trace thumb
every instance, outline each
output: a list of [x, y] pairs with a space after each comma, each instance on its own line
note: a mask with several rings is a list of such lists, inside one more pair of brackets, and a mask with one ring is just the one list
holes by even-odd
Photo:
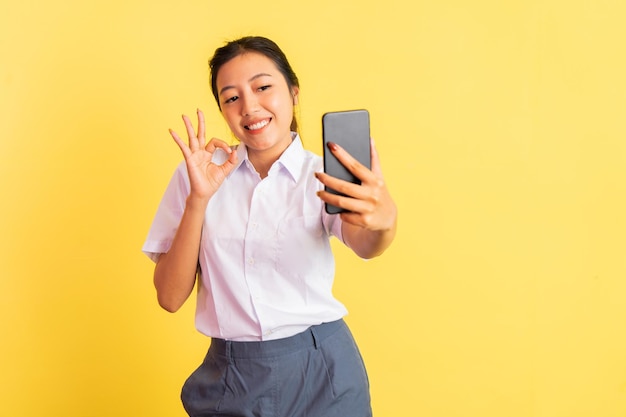
[[222, 168], [223, 168], [225, 174], [229, 174], [236, 167], [238, 160], [237, 150], [236, 149], [232, 149], [232, 151], [229, 155], [227, 160], [222, 164]]
[[382, 176], [382, 171], [381, 169], [379, 155], [377, 151], [375, 146], [374, 139], [370, 137], [370, 149], [371, 167], [371, 171], [378, 176]]

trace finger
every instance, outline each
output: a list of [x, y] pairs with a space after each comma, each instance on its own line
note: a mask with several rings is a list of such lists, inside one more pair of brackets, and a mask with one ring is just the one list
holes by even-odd
[[[371, 206], [368, 202], [346, 196], [340, 195], [323, 190], [317, 192], [318, 197], [324, 202], [343, 209], [356, 215], [360, 216], [371, 211]], [[364, 224], [362, 220], [360, 224]]]
[[197, 139], [195, 130], [191, 121], [188, 116], [184, 115], [182, 117], [185, 125], [189, 141], [189, 146], [191, 150], [192, 151], [196, 151], [199, 147], [198, 139]]
[[341, 218], [343, 222], [347, 223], [361, 227], [366, 227], [367, 225], [366, 221], [364, 219], [362, 214], [357, 212], [349, 211], [347, 212], [344, 212], [340, 214]]
[[238, 159], [237, 153], [236, 150], [233, 150], [229, 157], [224, 163], [222, 166], [224, 167], [226, 174], [230, 173], [235, 167], [237, 163]]
[[187, 144], [178, 136], [176, 132], [175, 132], [171, 129], [169, 129], [169, 132], [172, 137], [178, 146], [181, 150], [186, 160], [191, 153], [189, 148]]
[[223, 176], [225, 178], [232, 172], [237, 165], [238, 159], [236, 150], [232, 150], [232, 151], [226, 160], [224, 160], [219, 166], [217, 162], [213, 162], [213, 163]]
[[198, 133], [197, 135], [200, 142], [199, 144], [200, 146], [204, 146], [205, 138], [205, 119], [203, 113], [200, 109], [197, 109], [198, 125]]
[[376, 206], [373, 201], [356, 199], [331, 193], [327, 191], [321, 190], [317, 194], [322, 201], [332, 205], [346, 210], [340, 214], [343, 221], [355, 225], [373, 230], [377, 229], [380, 222], [376, 213]]
[[374, 139], [370, 137], [370, 144], [371, 171], [375, 174], [379, 176], [382, 176], [382, 171], [381, 169], [379, 155], [377, 150], [375, 146]]
[[330, 143], [329, 147], [334, 156], [338, 159], [340, 163], [346, 167], [354, 176], [358, 178], [362, 181], [365, 181], [372, 175], [370, 170], [362, 164], [351, 155], [343, 148], [335, 143]]
[[369, 191], [365, 186], [336, 178], [329, 175], [325, 173], [319, 172], [315, 174], [315, 175], [318, 180], [327, 187], [339, 193], [353, 198], [360, 199], [366, 199], [369, 195]]
[[212, 153], [218, 148], [223, 150], [229, 154], [233, 153], [233, 149], [224, 141], [220, 139], [216, 138], [213, 138], [206, 144], [205, 149], [206, 151]]
[[333, 192], [328, 191], [324, 190], [317, 191], [317, 196], [324, 202], [340, 208], [347, 210], [346, 203], [349, 197], [341, 196]]

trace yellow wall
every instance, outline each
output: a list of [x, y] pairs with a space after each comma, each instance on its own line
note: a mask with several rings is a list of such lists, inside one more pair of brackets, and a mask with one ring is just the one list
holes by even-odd
[[618, 0], [404, 1], [367, 2], [352, 0], [215, 2], [206, 0], [2, 1], [0, 16], [0, 416], [184, 416], [177, 394], [183, 381], [201, 359], [209, 342], [192, 328], [193, 301], [173, 316], [158, 309], [151, 281], [152, 263], [139, 252], [162, 192], [180, 156], [166, 129], [181, 127], [179, 114], [205, 108], [213, 136], [229, 137], [208, 89], [206, 60], [227, 39], [248, 34], [268, 35], [283, 46], [301, 80], [301, 125], [306, 146], [319, 153], [321, 113], [331, 110], [368, 107], [388, 182], [400, 208], [400, 230], [396, 242], [383, 258], [364, 263], [339, 246], [336, 293], [350, 308], [349, 322], [360, 344], [370, 373], [376, 416], [619, 417], [626, 415], [626, 57], [626, 5]]

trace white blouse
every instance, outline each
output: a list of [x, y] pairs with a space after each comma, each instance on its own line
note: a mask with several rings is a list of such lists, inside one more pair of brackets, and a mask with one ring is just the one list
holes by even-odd
[[[347, 313], [346, 309], [332, 294], [335, 266], [329, 240], [331, 234], [342, 240], [340, 216], [325, 213], [323, 203], [315, 193], [324, 187], [313, 175], [322, 169], [322, 158], [304, 149], [299, 136], [293, 134], [294, 140], [271, 168], [266, 178], [262, 180], [248, 159], [246, 147], [242, 143], [238, 148], [238, 164], [209, 202], [204, 221], [199, 258], [201, 274], [198, 284], [196, 315], [196, 328], [206, 336], [239, 341], [253, 341], [277, 339], [297, 334], [310, 326], [339, 319]], [[185, 162], [177, 168], [165, 192], [142, 251], [155, 260], [169, 249], [183, 213], [190, 188]], [[213, 156], [216, 163], [223, 163], [227, 154], [221, 150]]]

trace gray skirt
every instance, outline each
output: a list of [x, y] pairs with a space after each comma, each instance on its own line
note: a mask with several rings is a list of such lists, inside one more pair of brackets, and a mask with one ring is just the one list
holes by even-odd
[[362, 358], [350, 331], [343, 320], [311, 327], [302, 333], [287, 338], [262, 342], [236, 342], [214, 339], [202, 364], [186, 381], [182, 390], [181, 398], [186, 411], [192, 417], [226, 416], [231, 417], [368, 417], [372, 415], [368, 379]]

